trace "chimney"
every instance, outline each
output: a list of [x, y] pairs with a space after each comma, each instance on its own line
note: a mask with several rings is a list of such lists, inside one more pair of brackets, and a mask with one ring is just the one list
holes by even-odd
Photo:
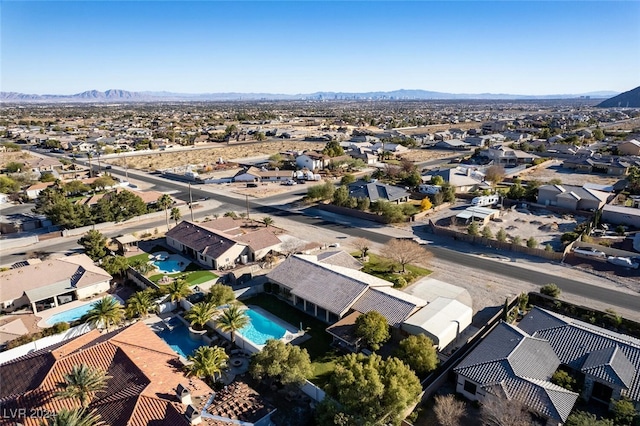
[[196, 425], [201, 423], [202, 419], [201, 415], [193, 405], [188, 405], [184, 415], [190, 425]]
[[176, 390], [176, 394], [181, 403], [185, 405], [189, 405], [192, 403], [190, 391], [187, 387], [179, 383]]

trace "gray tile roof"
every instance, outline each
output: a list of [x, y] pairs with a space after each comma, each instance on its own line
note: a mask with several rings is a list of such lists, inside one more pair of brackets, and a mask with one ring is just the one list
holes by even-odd
[[[635, 401], [640, 401], [640, 339], [600, 328], [587, 323], [557, 314], [535, 307], [519, 324], [519, 328], [535, 336], [549, 341], [560, 361], [575, 370], [581, 371], [586, 366], [589, 373], [603, 380], [611, 380], [611, 384], [624, 383], [628, 388], [627, 397]], [[607, 363], [602, 362], [611, 354]], [[593, 352], [596, 353], [589, 359]]]
[[369, 288], [355, 303], [351, 308], [360, 312], [365, 313], [372, 311], [376, 311], [383, 315], [391, 326], [395, 327], [399, 327], [401, 323], [405, 320], [417, 309], [417, 305], [384, 292], [379, 291], [374, 288]]
[[357, 270], [359, 270], [363, 267], [362, 263], [346, 252], [341, 250], [342, 251], [333, 251], [321, 253], [317, 255], [317, 258], [320, 262], [333, 265], [341, 266]]
[[587, 357], [582, 367], [581, 371], [585, 373], [625, 388], [629, 388], [633, 380], [634, 367], [617, 345], [596, 351], [591, 352]]
[[465, 358], [453, 369], [456, 373], [477, 383], [489, 392], [498, 395], [502, 392], [509, 399], [515, 398], [530, 408], [559, 421], [565, 421], [579, 395], [549, 383], [551, 376], [560, 364], [560, 360], [554, 353], [550, 344], [544, 340], [532, 337], [526, 333], [506, 323], [501, 323]]
[[349, 185], [349, 195], [358, 198], [368, 198], [373, 202], [380, 199], [390, 201], [395, 201], [409, 196], [409, 193], [403, 188], [384, 184], [379, 182], [371, 183], [367, 183], [363, 181], [359, 181]]
[[351, 277], [342, 274], [334, 270], [335, 266], [313, 261], [309, 258], [297, 255], [292, 255], [274, 269], [267, 276], [270, 281], [283, 285], [291, 289], [291, 293], [339, 315], [344, 314], [351, 306], [368, 288], [368, 284]]

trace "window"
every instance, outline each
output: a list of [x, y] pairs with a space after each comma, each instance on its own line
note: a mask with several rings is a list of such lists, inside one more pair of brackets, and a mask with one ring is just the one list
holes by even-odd
[[470, 394], [475, 395], [477, 390], [477, 385], [469, 381], [465, 380], [464, 387], [465, 392], [469, 393]]

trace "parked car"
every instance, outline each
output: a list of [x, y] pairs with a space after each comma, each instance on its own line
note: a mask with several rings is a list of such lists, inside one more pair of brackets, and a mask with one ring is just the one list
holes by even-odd
[[628, 257], [621, 257], [611, 256], [607, 258], [607, 262], [618, 266], [621, 266], [629, 268], [636, 269], [639, 267], [639, 263], [632, 261], [632, 259]]
[[577, 247], [573, 249], [573, 253], [586, 256], [599, 258], [606, 259], [607, 255], [604, 252], [591, 247]]

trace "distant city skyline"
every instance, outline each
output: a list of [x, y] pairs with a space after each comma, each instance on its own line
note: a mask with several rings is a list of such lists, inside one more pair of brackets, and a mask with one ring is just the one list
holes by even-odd
[[508, 1], [489, 2], [385, 1], [360, 2], [282, 1], [235, 2], [219, 1], [85, 1], [8, 1], [3, 1], [0, 18], [1, 52], [0, 90], [36, 94], [72, 94], [90, 90], [166, 91], [184, 93], [217, 93], [222, 92], [296, 94], [325, 91], [340, 92], [392, 91], [404, 88], [453, 93], [495, 93], [536, 95], [582, 93], [607, 90], [624, 92], [640, 85], [640, 28], [637, 24], [640, 2], [632, 1]]

